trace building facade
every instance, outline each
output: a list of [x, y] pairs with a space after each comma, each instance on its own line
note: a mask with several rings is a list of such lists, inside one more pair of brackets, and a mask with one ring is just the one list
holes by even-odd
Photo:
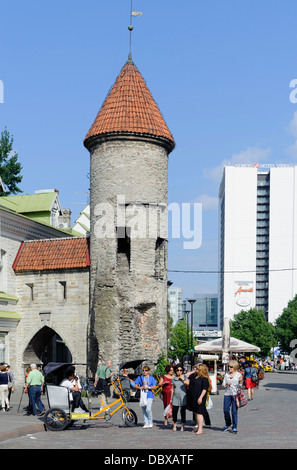
[[259, 165], [251, 166], [229, 166], [225, 167], [219, 194], [219, 264], [220, 268], [219, 281], [219, 314], [221, 328], [225, 317], [232, 319], [235, 314], [254, 307], [263, 310], [268, 321], [274, 322], [297, 292], [297, 188], [297, 166], [268, 166], [262, 169]]

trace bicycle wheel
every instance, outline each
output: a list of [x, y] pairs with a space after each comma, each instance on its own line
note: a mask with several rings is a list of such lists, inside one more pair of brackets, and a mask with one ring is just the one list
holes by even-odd
[[52, 408], [48, 410], [47, 410], [44, 416], [44, 423], [47, 429], [51, 430], [52, 431], [61, 431], [65, 429], [69, 423], [69, 419], [65, 411], [61, 409], [57, 408]]
[[130, 426], [128, 427], [136, 426], [138, 421], [136, 413], [131, 409], [126, 408], [126, 409], [123, 410], [123, 414], [122, 417], [125, 425]]

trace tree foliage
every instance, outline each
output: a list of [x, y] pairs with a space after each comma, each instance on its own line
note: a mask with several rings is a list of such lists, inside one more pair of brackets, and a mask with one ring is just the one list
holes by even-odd
[[297, 338], [297, 294], [294, 299], [288, 302], [288, 306], [284, 309], [282, 314], [276, 319], [275, 324], [277, 339], [278, 339], [281, 351], [285, 353], [290, 353], [292, 349], [290, 346], [291, 341]]
[[[17, 186], [22, 180], [21, 172], [22, 166], [18, 160], [18, 154], [13, 151], [13, 136], [10, 135], [6, 128], [1, 132], [0, 145], [0, 175], [4, 184], [8, 189], [8, 193], [4, 193], [6, 194], [15, 194], [23, 191]], [[4, 194], [0, 190], [0, 195]]]
[[233, 321], [230, 321], [230, 336], [255, 345], [259, 347], [262, 354], [266, 356], [270, 353], [271, 348], [277, 345], [276, 335], [274, 326], [270, 323], [266, 321], [263, 310], [251, 309], [248, 311], [242, 311], [235, 315]]
[[169, 344], [168, 356], [173, 359], [177, 358], [181, 359], [188, 354], [188, 341], [190, 342], [190, 334], [188, 339], [187, 332], [187, 328], [186, 321], [187, 320], [183, 319], [176, 324], [172, 329]]

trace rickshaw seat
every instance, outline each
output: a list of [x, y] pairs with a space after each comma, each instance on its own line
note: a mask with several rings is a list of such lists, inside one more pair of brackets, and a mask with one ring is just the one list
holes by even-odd
[[59, 386], [55, 385], [47, 384], [46, 388], [47, 392], [48, 402], [50, 408], [59, 408], [63, 410], [67, 413], [70, 413], [70, 402], [71, 404], [69, 389], [63, 386]]

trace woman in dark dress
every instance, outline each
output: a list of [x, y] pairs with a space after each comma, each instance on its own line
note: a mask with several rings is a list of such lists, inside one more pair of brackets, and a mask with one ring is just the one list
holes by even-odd
[[196, 420], [198, 428], [195, 434], [199, 435], [203, 433], [203, 417], [206, 411], [206, 404], [207, 394], [210, 390], [211, 385], [208, 379], [208, 372], [206, 367], [204, 364], [200, 364], [199, 366], [195, 368], [195, 372], [189, 378], [189, 379], [185, 384], [189, 386], [188, 395], [188, 409], [195, 413]]

